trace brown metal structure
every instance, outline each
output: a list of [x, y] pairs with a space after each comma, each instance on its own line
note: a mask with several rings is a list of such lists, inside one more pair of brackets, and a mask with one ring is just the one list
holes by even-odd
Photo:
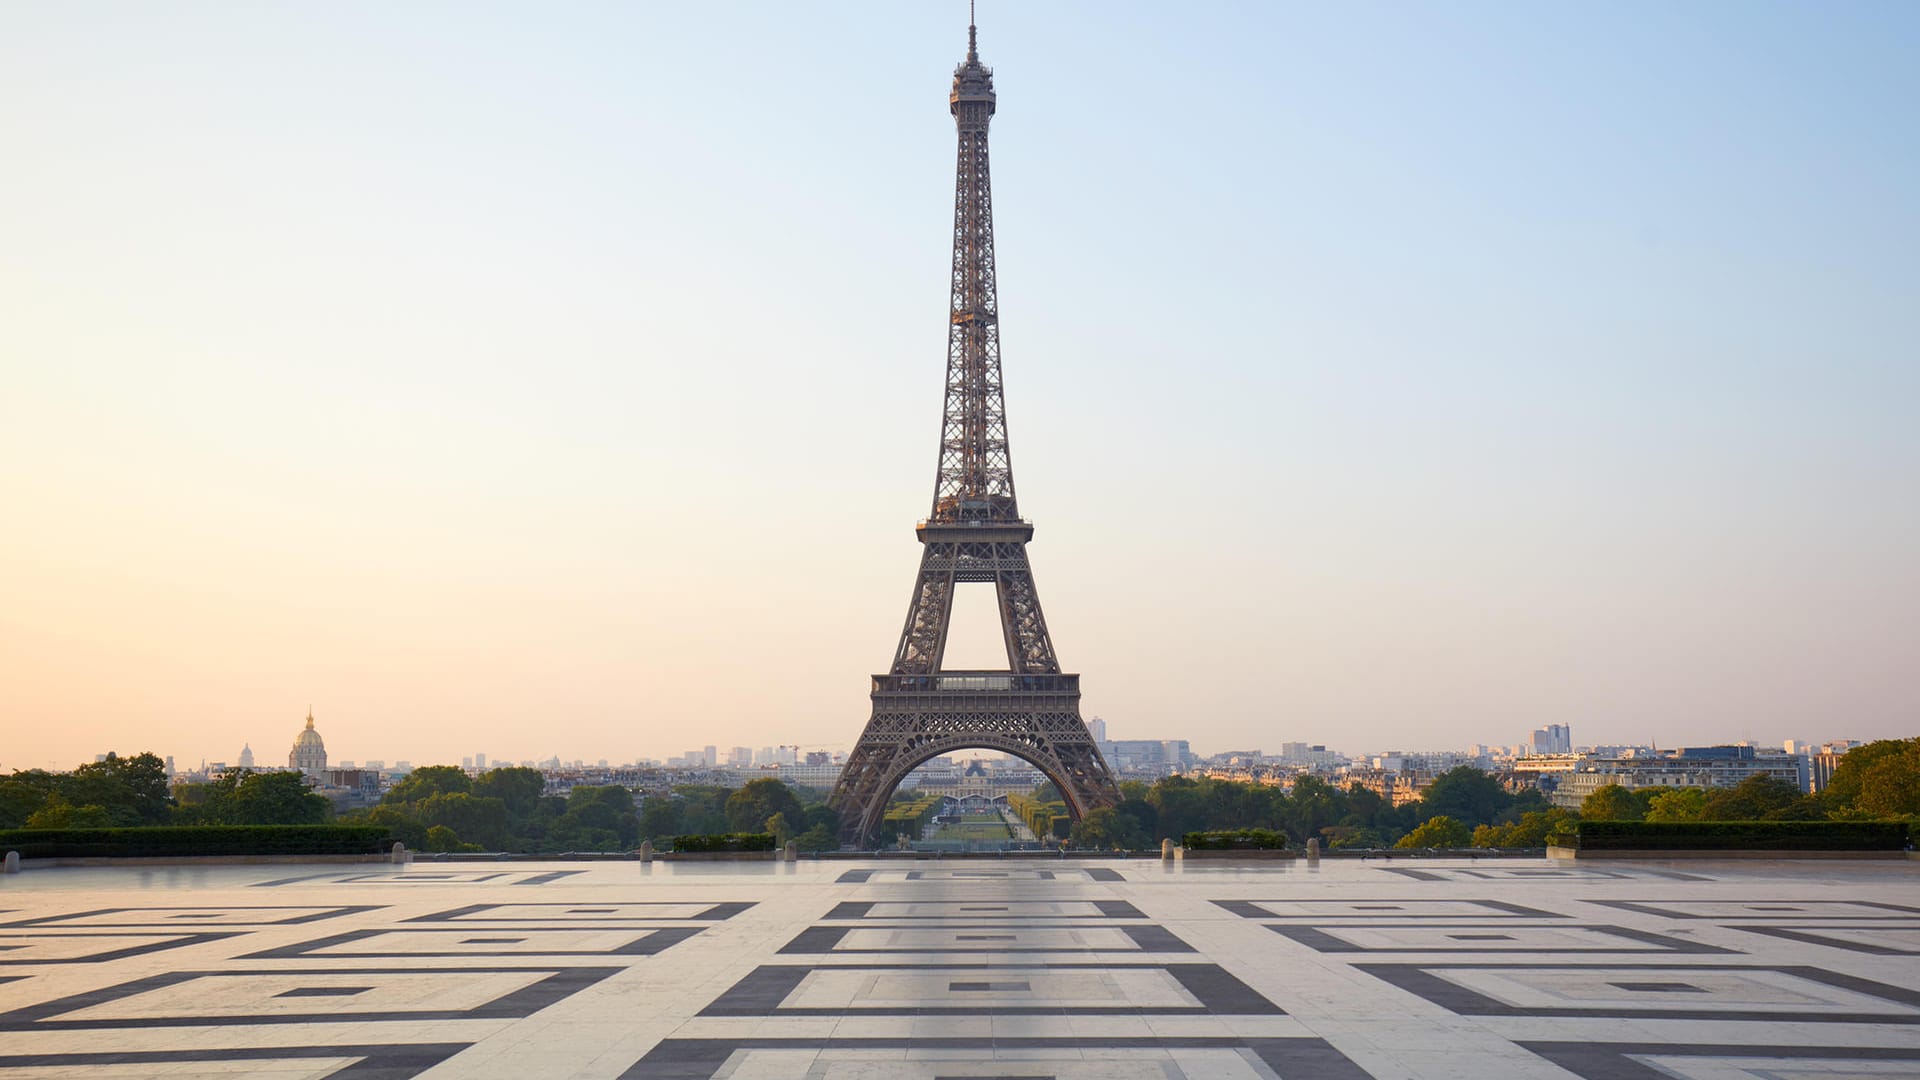
[[[862, 847], [872, 838], [895, 788], [910, 771], [928, 759], [964, 748], [988, 748], [1015, 755], [1034, 765], [1058, 787], [1073, 819], [1118, 800], [1115, 781], [1080, 715], [1078, 675], [1062, 673], [1046, 627], [1026, 551], [1034, 529], [1018, 512], [1009, 447], [998, 333], [988, 134], [996, 103], [991, 70], [979, 62], [976, 29], [970, 25], [967, 58], [955, 71], [949, 105], [958, 130], [949, 338], [939, 464], [930, 516], [916, 527], [924, 555], [891, 672], [872, 677], [872, 715], [829, 800], [841, 817], [843, 843]], [[1000, 671], [952, 671], [942, 666], [956, 585], [990, 581], [996, 588], [1008, 668]]]

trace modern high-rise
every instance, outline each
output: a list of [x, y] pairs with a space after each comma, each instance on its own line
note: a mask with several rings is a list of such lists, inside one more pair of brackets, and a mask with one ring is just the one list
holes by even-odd
[[1572, 751], [1570, 726], [1562, 724], [1550, 724], [1531, 733], [1530, 748], [1532, 753], [1538, 755], [1564, 754]]

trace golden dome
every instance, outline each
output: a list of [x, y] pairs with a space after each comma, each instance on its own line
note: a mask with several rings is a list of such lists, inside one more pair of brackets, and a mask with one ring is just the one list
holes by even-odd
[[315, 729], [313, 716], [310, 709], [306, 722], [304, 730], [300, 732], [296, 738], [295, 747], [301, 747], [311, 746], [316, 747], [323, 746], [323, 739]]

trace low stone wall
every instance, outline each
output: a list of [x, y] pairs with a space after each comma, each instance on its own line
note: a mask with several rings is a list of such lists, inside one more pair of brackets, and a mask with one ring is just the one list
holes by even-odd
[[144, 857], [134, 856], [66, 856], [20, 860], [22, 869], [47, 868], [69, 866], [135, 866], [140, 867], [246, 865], [255, 864], [388, 863], [391, 857], [385, 853], [377, 854], [257, 855], [161, 856]]
[[1688, 849], [1666, 850], [1640, 849], [1588, 849], [1548, 847], [1548, 858], [1563, 860], [1705, 860], [1710, 859], [1733, 860], [1902, 860], [1915, 858], [1917, 853], [1902, 851], [1760, 850], [1748, 849]]

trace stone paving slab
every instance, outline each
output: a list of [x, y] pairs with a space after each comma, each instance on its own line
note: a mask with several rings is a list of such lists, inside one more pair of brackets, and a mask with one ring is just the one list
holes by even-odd
[[0, 1077], [574, 1077], [771, 1078], [1139, 1078], [1737, 1080], [1862, 1080], [1920, 1076], [1920, 867], [1910, 863], [1695, 861], [1590, 867], [1519, 861], [1413, 860], [1172, 863], [1065, 859], [695, 863], [575, 862], [384, 866], [47, 867], [0, 879]]

